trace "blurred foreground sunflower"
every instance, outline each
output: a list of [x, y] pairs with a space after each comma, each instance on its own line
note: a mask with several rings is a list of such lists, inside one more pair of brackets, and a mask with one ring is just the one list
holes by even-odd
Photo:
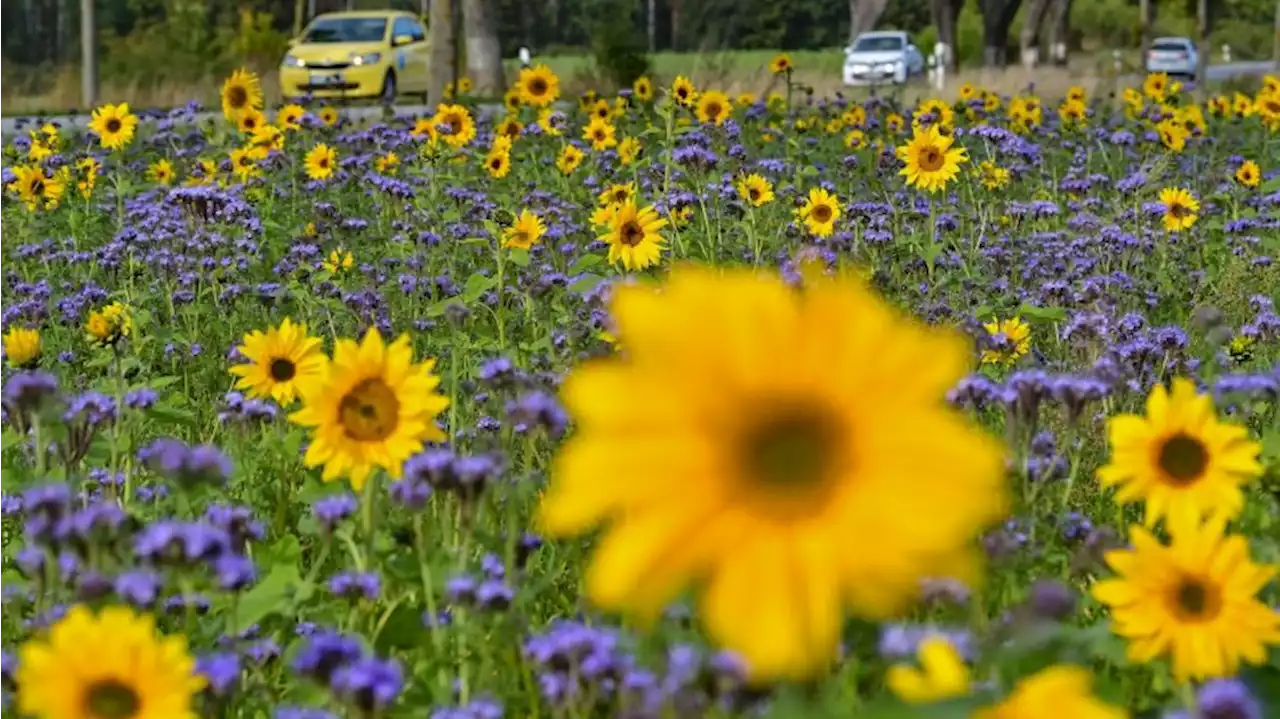
[[197, 719], [192, 700], [206, 682], [196, 671], [194, 658], [189, 654], [185, 637], [160, 635], [151, 616], [137, 615], [128, 607], [108, 606], [96, 614], [78, 604], [51, 628], [46, 637], [27, 641], [20, 648], [16, 675], [18, 712], [39, 719]]
[[628, 356], [589, 363], [574, 370], [563, 385], [563, 398], [578, 428], [556, 459], [540, 517], [545, 530], [557, 535], [580, 534], [604, 522], [610, 525], [587, 572], [586, 593], [597, 605], [651, 620], [688, 584], [701, 586], [701, 617], [714, 640], [744, 658], [755, 680], [814, 676], [835, 659], [846, 610], [866, 618], [887, 618], [911, 603], [924, 576], [973, 577], [972, 544], [979, 532], [1007, 510], [1000, 445], [945, 405], [943, 395], [967, 370], [968, 350], [963, 338], [901, 317], [859, 280], [819, 280], [798, 292], [777, 276], [682, 266], [659, 291], [638, 285], [617, 288], [610, 311]]

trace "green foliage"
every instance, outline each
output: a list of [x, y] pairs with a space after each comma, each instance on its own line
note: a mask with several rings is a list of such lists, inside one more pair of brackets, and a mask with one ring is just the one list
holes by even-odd
[[616, 87], [629, 87], [633, 81], [648, 72], [649, 62], [646, 56], [646, 40], [631, 16], [632, 4], [624, 0], [611, 0], [601, 4], [592, 22], [593, 34], [592, 50], [597, 66]]

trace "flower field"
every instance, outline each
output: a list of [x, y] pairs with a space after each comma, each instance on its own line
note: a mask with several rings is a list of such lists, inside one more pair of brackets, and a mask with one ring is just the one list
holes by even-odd
[[501, 107], [468, 102], [466, 83], [433, 116], [360, 125], [330, 105], [264, 107], [259, 79], [241, 70], [225, 80], [219, 121], [194, 123], [194, 107], [142, 118], [126, 104], [99, 107], [87, 132], [32, 126], [3, 149], [3, 682], [5, 710], [43, 719], [280, 718], [868, 717], [872, 719], [1113, 719], [1121, 716], [1250, 719], [1280, 717], [1280, 166], [1280, 78], [1267, 77], [1256, 91], [1204, 98], [1160, 75], [1118, 97], [998, 95], [975, 86], [909, 107], [892, 98], [818, 99], [793, 81], [794, 65], [783, 55], [769, 63], [785, 93], [733, 96], [682, 78], [643, 79], [615, 96], [563, 97], [559, 78], [544, 66], [522, 69]]

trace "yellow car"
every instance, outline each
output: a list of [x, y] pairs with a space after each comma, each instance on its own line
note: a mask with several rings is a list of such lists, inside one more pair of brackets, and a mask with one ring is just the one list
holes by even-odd
[[311, 21], [300, 38], [294, 41], [282, 62], [279, 74], [282, 97], [293, 98], [307, 96], [319, 98], [378, 98], [390, 104], [400, 94], [426, 94], [428, 82], [428, 49], [424, 25], [415, 14], [394, 11], [329, 13], [320, 15]]

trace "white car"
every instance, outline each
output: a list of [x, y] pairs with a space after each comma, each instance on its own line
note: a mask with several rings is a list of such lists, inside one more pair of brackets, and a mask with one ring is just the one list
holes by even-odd
[[1184, 37], [1164, 37], [1153, 40], [1145, 60], [1146, 73], [1164, 73], [1170, 76], [1195, 80], [1198, 64], [1198, 52], [1196, 44], [1192, 39]]
[[900, 31], [866, 32], [858, 36], [854, 43], [846, 48], [843, 75], [844, 85], [861, 85], [887, 83], [903, 84], [913, 75], [921, 74], [924, 70], [924, 60], [919, 50], [911, 42], [907, 33]]

